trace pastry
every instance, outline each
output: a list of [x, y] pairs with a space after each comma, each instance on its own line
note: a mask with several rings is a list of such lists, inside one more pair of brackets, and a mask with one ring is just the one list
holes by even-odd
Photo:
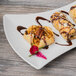
[[[26, 30], [24, 34], [22, 34], [25, 40], [26, 40], [32, 45], [34, 45], [38, 47], [38, 48], [45, 47], [52, 44], [53, 42], [54, 44], [54, 35], [50, 27], [46, 26], [34, 25], [33, 25], [28, 28]], [[20, 26], [16, 27], [19, 28], [19, 27]]]
[[53, 25], [60, 33], [65, 40], [67, 40], [67, 42], [71, 45], [72, 44], [70, 40], [75, 39], [76, 39], [76, 29], [74, 27], [76, 26], [70, 22], [67, 18], [65, 14], [61, 12], [56, 12], [54, 13], [53, 14], [50, 19], [53, 24]]
[[76, 23], [76, 5], [75, 5], [71, 7], [69, 13], [70, 17], [72, 18], [75, 23]]

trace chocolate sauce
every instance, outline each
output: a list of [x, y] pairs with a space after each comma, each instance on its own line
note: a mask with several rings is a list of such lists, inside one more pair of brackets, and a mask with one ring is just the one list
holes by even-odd
[[65, 31], [64, 31], [59, 34], [61, 34], [65, 33], [67, 35], [69, 34]]
[[61, 10], [61, 12], [66, 14], [69, 15], [69, 13], [63, 10]]
[[65, 33], [67, 37], [67, 43], [69, 44], [61, 44], [56, 42], [55, 44], [57, 44], [63, 46], [71, 46], [72, 44], [72, 43], [69, 37], [69, 33], [66, 32], [66, 31], [62, 31], [64, 32], [60, 32], [62, 33], [60, 34]]
[[[60, 32], [62, 29], [66, 29], [64, 27], [59, 30]], [[68, 28], [70, 27], [65, 27]]]
[[54, 32], [53, 32], [55, 35], [59, 37], [59, 35]]
[[[75, 26], [75, 24], [73, 24], [69, 21], [66, 19], [64, 19], [68, 22], [67, 25], [68, 26], [72, 27], [71, 26], [71, 25]], [[65, 25], [60, 22], [60, 21], [59, 22], [61, 25]], [[68, 28], [70, 27], [65, 27]], [[62, 17], [62, 19], [63, 19], [63, 18]]]
[[25, 30], [26, 36], [28, 34], [27, 30], [26, 32]]
[[68, 44], [61, 44], [56, 42], [55, 44], [57, 44], [63, 46], [71, 46], [72, 44], [72, 42], [68, 42]]
[[75, 26], [75, 24], [72, 25]]
[[61, 44], [56, 42], [55, 44], [57, 44], [63, 46], [71, 46], [72, 44], [71, 40], [69, 38], [69, 34], [65, 32], [62, 32], [67, 34], [67, 43], [69, 44]]
[[67, 42], [68, 44], [69, 42], [69, 46], [73, 44], [72, 43], [70, 39], [68, 37]]
[[57, 19], [53, 19], [51, 20], [52, 24], [55, 20], [61, 19], [59, 18], [55, 18]]
[[43, 47], [43, 49], [48, 49], [49, 47], [49, 45], [45, 45], [47, 46]]
[[50, 22], [51, 22], [51, 21], [45, 18], [38, 16], [36, 18], [36, 22], [40, 25], [42, 26], [40, 22], [38, 21], [40, 20], [44, 20]]
[[45, 34], [43, 40], [46, 46], [47, 46], [47, 43], [45, 39]]
[[18, 26], [17, 29], [22, 35], [24, 35], [21, 31], [21, 30], [26, 29], [28, 28], [22, 26]]
[[76, 8], [76, 6], [73, 6], [69, 9], [71, 10], [75, 8]]
[[51, 20], [52, 24], [55, 20], [63, 19], [66, 20], [66, 19], [58, 16], [58, 18], [54, 19]]
[[[51, 21], [42, 17], [38, 17], [40, 16], [36, 17], [36, 22], [40, 25], [42, 26], [40, 22], [39, 23], [39, 19], [44, 20], [50, 22], [51, 22]], [[59, 35], [53, 32], [56, 36], [60, 36]]]
[[36, 33], [35, 36], [36, 37], [40, 39], [41, 39], [42, 35], [44, 35], [44, 31], [42, 27], [40, 27]]
[[[62, 33], [60, 34], [65, 33], [67, 37], [67, 43], [69, 44], [61, 44], [56, 42], [55, 44], [57, 44], [63, 46], [71, 46], [72, 44], [72, 43], [69, 37], [69, 33], [66, 32], [66, 31], [62, 31], [64, 32], [60, 32]], [[69, 30], [69, 32], [70, 32], [70, 31]]]

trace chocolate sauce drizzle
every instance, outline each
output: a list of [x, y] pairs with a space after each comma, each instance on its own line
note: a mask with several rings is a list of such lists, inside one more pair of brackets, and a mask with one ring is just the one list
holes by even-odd
[[42, 35], [44, 35], [44, 32], [42, 27], [40, 27], [36, 33], [35, 36], [36, 37], [40, 39], [41, 39]]
[[61, 10], [61, 12], [66, 14], [69, 15], [69, 13], [63, 10]]
[[52, 15], [51, 18], [53, 18], [51, 21], [52, 23], [56, 20], [62, 19], [67, 20], [65, 19], [67, 18], [63, 17], [57, 15], [54, 15], [54, 17], [57, 17], [55, 18], [54, 19]]
[[61, 33], [65, 33], [67, 37], [67, 43], [69, 44], [61, 44], [56, 42], [55, 44], [57, 44], [63, 46], [71, 46], [72, 44], [72, 43], [69, 37], [69, 33], [68, 33], [64, 31]]
[[49, 45], [45, 45], [47, 46], [43, 47], [43, 49], [48, 49], [49, 47]]
[[76, 6], [73, 6], [69, 9], [71, 10], [75, 8], [76, 8]]
[[61, 44], [56, 42], [54, 43], [62, 46], [71, 46], [72, 44], [71, 40], [70, 42], [69, 40], [68, 44]]
[[72, 44], [72, 43], [69, 37], [69, 33], [66, 32], [66, 31], [62, 31], [64, 32], [60, 32], [62, 33], [60, 34], [65, 33], [67, 37], [67, 43], [69, 44], [61, 44], [56, 42], [55, 44], [57, 44], [63, 46], [71, 46]]
[[[42, 25], [39, 21], [40, 20], [44, 20], [49, 22], [50, 24], [51, 21], [45, 18], [38, 16], [36, 17], [36, 21], [39, 25], [43, 26]], [[53, 32], [56, 36], [60, 36], [54, 32]]]
[[72, 44], [69, 34], [69, 32], [73, 29], [72, 27], [68, 33], [65, 31], [61, 32], [61, 34], [65, 33], [67, 37], [67, 43], [69, 44], [61, 44], [56, 42], [55, 44], [57, 44], [63, 46], [71, 46]]
[[49, 22], [50, 24], [51, 21], [45, 18], [38, 16], [36, 17], [36, 21], [39, 25], [43, 26], [42, 25], [39, 21], [40, 20], [44, 20]]
[[53, 32], [55, 35], [59, 37], [59, 35], [57, 33]]
[[28, 28], [22, 26], [18, 26], [17, 29], [22, 35], [24, 35], [21, 31], [21, 30], [26, 29]]

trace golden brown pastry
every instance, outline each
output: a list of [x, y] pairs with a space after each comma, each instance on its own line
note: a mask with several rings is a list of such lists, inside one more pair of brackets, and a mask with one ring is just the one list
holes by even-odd
[[33, 25], [28, 28], [26, 30], [24, 34], [22, 34], [25, 40], [26, 40], [32, 45], [34, 45], [38, 47], [39, 48], [41, 48], [52, 44], [53, 42], [54, 44], [54, 35], [50, 27], [45, 26]]
[[67, 40], [68, 43], [70, 41], [68, 40], [76, 39], [76, 29], [74, 27], [76, 26], [69, 21], [67, 20], [69, 19], [67, 19], [65, 14], [60, 12], [56, 12], [54, 13], [53, 14], [50, 19], [51, 19], [52, 22], [54, 27], [59, 31], [63, 38]]
[[69, 13], [70, 17], [72, 18], [75, 23], [76, 23], [76, 5], [75, 5], [71, 7]]

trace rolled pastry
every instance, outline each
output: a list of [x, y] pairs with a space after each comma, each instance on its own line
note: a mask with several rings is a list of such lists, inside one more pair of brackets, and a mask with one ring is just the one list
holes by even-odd
[[48, 45], [52, 45], [50, 44], [54, 43], [54, 35], [50, 27], [44, 26], [42, 26], [42, 27], [38, 25], [39, 26], [35, 25], [33, 25], [28, 28], [26, 30], [23, 36], [25, 40], [27, 40], [31, 45], [35, 45], [39, 48], [44, 47]]
[[76, 5], [75, 5], [71, 7], [69, 13], [70, 17], [72, 18], [75, 23], [76, 23]]
[[65, 14], [60, 12], [56, 12], [54, 13], [53, 14], [50, 19], [52, 22], [54, 27], [59, 31], [63, 38], [67, 40], [68, 43], [70, 41], [68, 40], [76, 39], [76, 29], [74, 27], [76, 26], [73, 24], [67, 19]]

